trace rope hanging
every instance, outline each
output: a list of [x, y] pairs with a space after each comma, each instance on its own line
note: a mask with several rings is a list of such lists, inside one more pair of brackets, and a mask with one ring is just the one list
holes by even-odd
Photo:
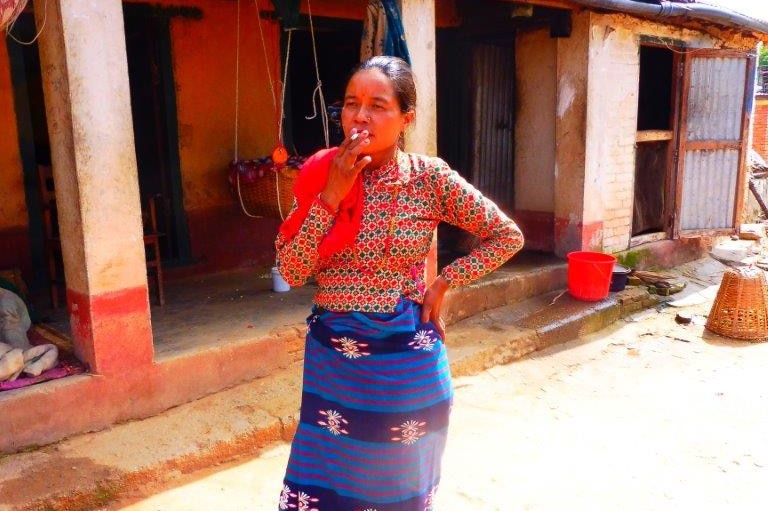
[[[260, 15], [258, 21], [259, 32], [273, 105], [277, 118], [278, 138], [277, 145], [272, 154], [273, 163], [280, 165], [284, 164], [288, 159], [287, 151], [282, 145], [285, 96], [285, 85], [290, 58], [291, 36], [291, 31], [288, 32], [288, 44], [286, 53], [285, 70], [282, 86], [280, 102], [278, 107], [273, 84], [265, 38]], [[239, 130], [240, 49], [241, 1], [237, 0], [236, 31], [236, 37], [235, 122], [234, 161], [237, 162], [239, 158], [238, 138]], [[245, 215], [251, 218], [262, 218], [264, 215], [256, 215], [249, 211], [243, 198], [240, 172], [236, 170], [235, 175], [235, 186], [241, 209]], [[280, 192], [280, 168], [275, 168], [275, 191], [278, 210], [281, 220], [285, 218]], [[257, 13], [261, 13], [258, 0], [253, 0]]]
[[[287, 162], [289, 158], [286, 149], [282, 146], [285, 111], [285, 101], [286, 87], [290, 65], [292, 41], [294, 28], [290, 27], [284, 29], [287, 33], [286, 52], [281, 87], [281, 95], [278, 103], [275, 92], [269, 62], [269, 57], [260, 14], [258, 20], [258, 27], [270, 91], [277, 121], [278, 140], [277, 145], [272, 153], [272, 160], [275, 165], [275, 188], [278, 212], [283, 221], [285, 217], [281, 201], [280, 178], [281, 166]], [[309, 120], [317, 117], [317, 103], [319, 100], [325, 145], [326, 149], [330, 145], [328, 113], [320, 79], [319, 65], [316, 46], [315, 31], [309, 0], [307, 2], [316, 81], [316, 85], [312, 95], [313, 114], [304, 118]], [[241, 17], [240, 0], [237, 0], [236, 31], [235, 109], [234, 164], [239, 160], [239, 109], [240, 69]], [[243, 199], [240, 178], [240, 172], [235, 170], [235, 186], [241, 209], [246, 216], [260, 219], [263, 215], [255, 215], [248, 210]], [[253, 0], [257, 13], [261, 13], [258, 0]]]
[[25, 7], [28, 0], [19, 0], [15, 6], [7, 7], [0, 0], [0, 30], [5, 28], [7, 36], [19, 44], [27, 46], [34, 44], [42, 33], [47, 21], [47, 0], [43, 3], [43, 20], [39, 29], [31, 41], [22, 41], [18, 39], [13, 35], [12, 30]]
[[238, 0], [236, 7], [236, 54], [235, 77], [235, 110], [234, 143], [234, 160], [237, 161], [239, 157], [238, 145], [239, 127], [239, 93], [240, 55], [240, 20], [241, 8], [240, 0]]
[[[269, 59], [266, 44], [266, 40], [263, 31], [261, 20], [259, 14], [258, 26], [264, 59], [273, 106], [275, 116], [278, 116], [278, 109], [275, 91], [269, 64]], [[256, 8], [258, 14], [261, 12], [259, 5], [258, 0], [253, 0]]]
[[278, 143], [282, 144], [283, 136], [283, 123], [285, 112], [284, 113], [286, 85], [288, 76], [292, 40], [293, 28], [288, 28], [287, 33], [286, 53], [283, 76], [281, 86], [281, 94], [279, 115], [278, 128]]
[[307, 4], [311, 38], [316, 80], [316, 86], [313, 92], [312, 100], [313, 110], [313, 115], [305, 117], [308, 121], [317, 117], [317, 106], [316, 101], [319, 96], [324, 139], [326, 149], [330, 146], [328, 114], [321, 83], [317, 53], [315, 35], [310, 0], [307, 0]]
[[13, 25], [27, 5], [27, 0], [6, 0], [4, 1], [0, 1], [0, 29], [5, 29], [9, 30]]
[[[240, 39], [241, 33], [240, 29], [241, 21], [241, 1], [237, 0], [236, 11], [236, 44], [235, 83], [235, 105], [234, 138], [234, 153], [233, 162], [237, 162], [239, 158], [239, 110], [240, 68]], [[236, 190], [241, 209], [245, 215], [251, 218], [261, 218], [261, 215], [255, 215], [248, 211], [243, 200], [240, 179], [240, 172], [236, 171]]]

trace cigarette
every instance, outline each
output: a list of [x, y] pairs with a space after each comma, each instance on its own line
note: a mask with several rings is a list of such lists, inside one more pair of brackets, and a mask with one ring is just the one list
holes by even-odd
[[351, 135], [350, 140], [353, 141], [357, 139], [359, 135], [359, 133], [353, 133], [355, 134]]

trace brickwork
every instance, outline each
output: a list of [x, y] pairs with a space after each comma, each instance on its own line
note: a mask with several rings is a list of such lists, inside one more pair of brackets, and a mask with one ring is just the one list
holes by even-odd
[[756, 97], [754, 113], [753, 114], [753, 137], [752, 146], [755, 151], [761, 155], [764, 159], [768, 160], [768, 94], [758, 94]]
[[627, 249], [631, 235], [635, 156], [635, 138], [637, 122], [637, 100], [639, 77], [639, 56], [637, 39], [631, 30], [597, 23], [593, 25], [590, 32], [590, 71], [588, 109], [587, 158], [587, 183], [585, 191], [585, 220], [603, 219], [602, 243], [604, 252], [613, 252]]

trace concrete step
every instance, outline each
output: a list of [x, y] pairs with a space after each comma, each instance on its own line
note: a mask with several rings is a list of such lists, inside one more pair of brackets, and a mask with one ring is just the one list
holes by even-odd
[[[180, 475], [242, 457], [255, 456], [270, 443], [289, 440], [296, 426], [301, 382], [301, 364], [297, 362], [268, 376], [222, 391], [174, 408], [147, 419], [119, 424], [103, 431], [72, 437], [55, 444], [0, 458], [0, 511], [45, 510], [55, 511], [96, 509], [147, 482], [167, 483]], [[509, 305], [493, 308], [456, 323], [448, 329], [448, 352], [453, 376], [472, 375], [492, 366], [511, 362], [542, 348], [602, 329], [621, 317], [657, 302], [644, 288], [629, 288], [596, 303], [578, 302], [561, 290], [552, 291]]]
[[448, 325], [475, 316], [485, 311], [516, 303], [566, 287], [567, 279], [567, 263], [554, 259], [545, 261], [537, 261], [536, 265], [502, 267], [489, 275], [468, 285], [453, 290], [446, 296], [443, 315]]
[[601, 330], [620, 318], [657, 303], [657, 299], [643, 287], [631, 287], [617, 293], [612, 293], [605, 299], [598, 302], [585, 302], [574, 299], [564, 290], [551, 291], [517, 303], [489, 310], [455, 324], [448, 331], [448, 348], [453, 376], [465, 376], [475, 374], [490, 367], [509, 363], [535, 351]]

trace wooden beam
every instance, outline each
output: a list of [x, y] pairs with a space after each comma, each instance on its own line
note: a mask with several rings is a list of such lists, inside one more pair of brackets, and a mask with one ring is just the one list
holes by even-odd
[[673, 131], [669, 130], [641, 130], [636, 133], [636, 143], [649, 142], [654, 142], [661, 141], [672, 140], [673, 136]]
[[686, 142], [686, 151], [690, 151], [699, 150], [703, 151], [708, 150], [740, 150], [742, 145], [741, 140], [730, 141], [724, 140], [690, 140]]
[[768, 207], [758, 191], [753, 179], [749, 179], [749, 188], [759, 205], [764, 215], [768, 218]]
[[584, 7], [578, 4], [579, 3], [570, 2], [566, 0], [530, 0], [526, 1], [514, 0], [500, 0], [508, 3], [519, 3], [533, 5], [537, 6], [546, 7], [565, 9], [573, 9], [582, 8]]

